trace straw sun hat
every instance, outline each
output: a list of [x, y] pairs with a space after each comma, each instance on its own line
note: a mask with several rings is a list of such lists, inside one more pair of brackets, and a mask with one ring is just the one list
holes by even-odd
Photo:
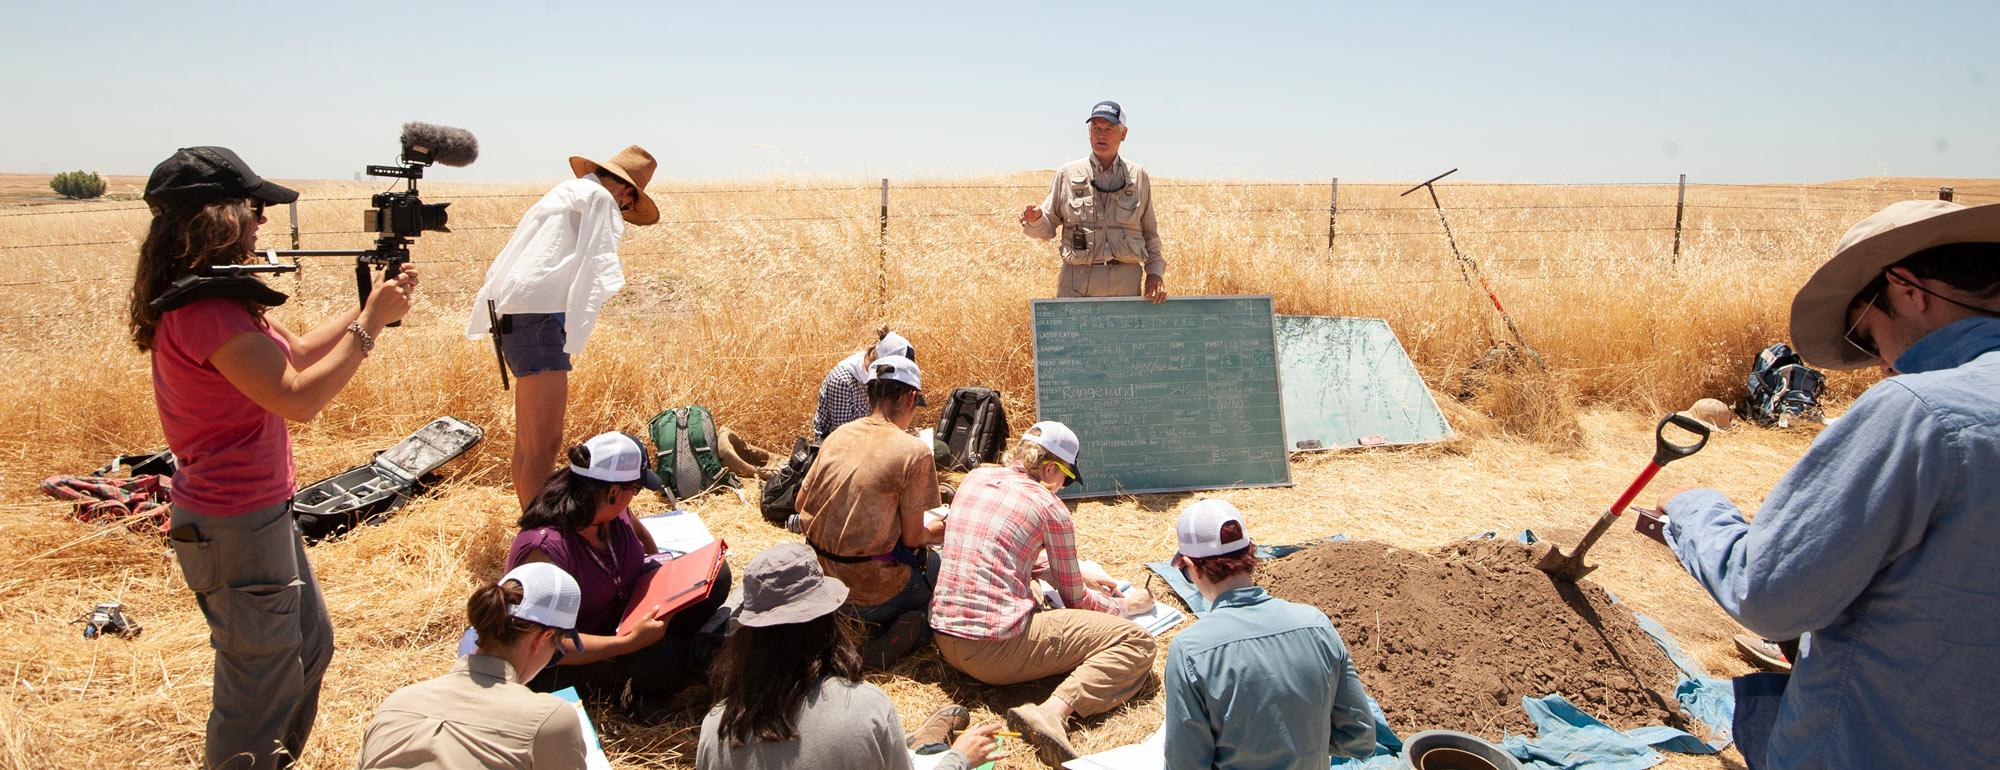
[[1847, 311], [1859, 292], [1891, 265], [1917, 252], [1937, 246], [1971, 242], [2000, 242], [2000, 204], [1969, 207], [1945, 201], [1903, 201], [1894, 203], [1850, 228], [1837, 244], [1833, 256], [1815, 272], [1793, 299], [1790, 323], [1792, 346], [1809, 364], [1828, 369], [1858, 369], [1878, 363], [1846, 341]]
[[658, 206], [645, 190], [657, 168], [657, 161], [648, 151], [636, 145], [632, 145], [619, 152], [608, 161], [600, 162], [581, 156], [571, 156], [568, 161], [574, 173], [579, 177], [600, 170], [605, 171], [633, 186], [638, 195], [632, 210], [623, 212], [624, 219], [631, 224], [643, 226], [657, 223], [661, 217]]

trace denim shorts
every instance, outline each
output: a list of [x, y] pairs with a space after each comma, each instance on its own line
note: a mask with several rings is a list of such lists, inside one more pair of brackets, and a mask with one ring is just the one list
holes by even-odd
[[504, 317], [501, 344], [508, 366], [516, 378], [547, 372], [558, 371], [566, 372], [572, 369], [570, 357], [564, 350], [566, 337], [564, 313], [546, 314], [511, 314]]

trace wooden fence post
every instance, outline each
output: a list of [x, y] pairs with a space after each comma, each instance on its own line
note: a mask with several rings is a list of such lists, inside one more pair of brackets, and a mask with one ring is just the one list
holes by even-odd
[[1686, 174], [1679, 174], [1672, 252], [1672, 262], [1677, 264], [1680, 255], [1684, 214]]
[[1337, 232], [1338, 178], [1334, 176], [1331, 180], [1327, 244], [1328, 252], [1332, 251]]
[[878, 300], [885, 309], [888, 301], [887, 278], [887, 230], [889, 219], [889, 178], [881, 178], [878, 242], [879, 273]]

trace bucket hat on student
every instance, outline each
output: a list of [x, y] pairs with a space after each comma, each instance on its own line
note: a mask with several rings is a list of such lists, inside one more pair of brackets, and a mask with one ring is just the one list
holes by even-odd
[[2000, 242], [2000, 203], [1973, 207], [1945, 201], [1899, 201], [1856, 224], [1837, 243], [1831, 258], [1815, 272], [1793, 299], [1790, 323], [1791, 346], [1811, 365], [1829, 369], [1856, 369], [1879, 363], [1847, 341], [1848, 309], [1858, 293], [1890, 266], [1911, 255], [1933, 247], [1957, 243]]

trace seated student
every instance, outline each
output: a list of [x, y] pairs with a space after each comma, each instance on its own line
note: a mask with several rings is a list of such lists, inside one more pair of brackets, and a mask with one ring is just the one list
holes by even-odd
[[1171, 641], [1164, 675], [1166, 768], [1170, 770], [1274, 768], [1325, 770], [1332, 756], [1362, 758], [1372, 755], [1375, 735], [1368, 699], [1341, 637], [1320, 609], [1276, 599], [1252, 581], [1257, 558], [1238, 511], [1225, 500], [1204, 499], [1188, 507], [1177, 520], [1178, 550], [1173, 562], [1208, 601], [1213, 610]]
[[[863, 681], [861, 663], [853, 642], [842, 632], [837, 612], [849, 595], [841, 581], [824, 576], [811, 550], [800, 544], [782, 544], [761, 552], [747, 567], [738, 628], [724, 643], [710, 682], [719, 701], [702, 720], [695, 763], [697, 770], [754, 770], [808, 767], [853, 770], [908, 770], [912, 764], [907, 747], [945, 738], [944, 720], [955, 713], [964, 727], [964, 708], [944, 708], [907, 740], [892, 702], [880, 689]], [[937, 768], [967, 770], [994, 758], [998, 722], [962, 732]]]
[[452, 770], [477, 768], [585, 768], [586, 746], [576, 711], [560, 697], [532, 692], [523, 683], [561, 656], [560, 639], [573, 636], [581, 595], [575, 580], [554, 565], [535, 563], [514, 568], [497, 583], [478, 588], [467, 601], [467, 615], [479, 639], [476, 653], [459, 659], [446, 675], [397, 690], [382, 703], [363, 735], [358, 770], [425, 767]]
[[[1120, 616], [1147, 612], [1154, 604], [1143, 588], [1121, 597], [1112, 580], [1081, 573], [1069, 510], [1054, 492], [1079, 478], [1077, 436], [1060, 422], [1037, 422], [1003, 458], [1003, 466], [975, 468], [959, 487], [942, 547], [942, 569], [932, 601], [930, 623], [941, 658], [955, 668], [987, 684], [1014, 684], [1067, 672], [1067, 676], [1044, 703], [1019, 705], [1006, 711], [1007, 723], [1034, 745], [1043, 762], [1055, 767], [1075, 756], [1064, 727], [1071, 713], [1088, 716], [1110, 711], [1135, 695], [1150, 675], [1156, 647], [1147, 631]], [[1068, 609], [1041, 610], [1034, 577], [1051, 582]]]
[[534, 562], [551, 562], [574, 577], [582, 590], [577, 626], [581, 641], [565, 640], [561, 662], [530, 681], [530, 688], [545, 692], [575, 685], [583, 695], [616, 699], [629, 682], [635, 712], [655, 706], [703, 673], [707, 661], [699, 659], [696, 636], [731, 591], [726, 564], [704, 599], [666, 619], [647, 620], [623, 635], [616, 630], [646, 569], [648, 547], [628, 509], [641, 487], [659, 491], [662, 486], [638, 440], [627, 434], [609, 431], [567, 450], [568, 465], [556, 471], [522, 516], [506, 562], [511, 567]]
[[915, 361], [916, 353], [907, 339], [883, 327], [877, 334], [878, 340], [874, 345], [855, 352], [835, 365], [824, 378], [820, 388], [813, 426], [814, 441], [822, 441], [841, 425], [866, 416], [871, 410], [864, 389], [869, 378], [868, 369], [878, 357], [897, 355]]
[[926, 613], [938, 572], [938, 555], [927, 546], [934, 538], [933, 525], [926, 525], [925, 512], [941, 505], [931, 449], [906, 432], [922, 402], [920, 369], [911, 360], [896, 354], [875, 359], [867, 389], [872, 411], [868, 416], [841, 426], [826, 439], [800, 486], [796, 501], [805, 536], [826, 572], [849, 586], [848, 611], [869, 624], [872, 638], [862, 649], [865, 664], [885, 669], [927, 636]]

